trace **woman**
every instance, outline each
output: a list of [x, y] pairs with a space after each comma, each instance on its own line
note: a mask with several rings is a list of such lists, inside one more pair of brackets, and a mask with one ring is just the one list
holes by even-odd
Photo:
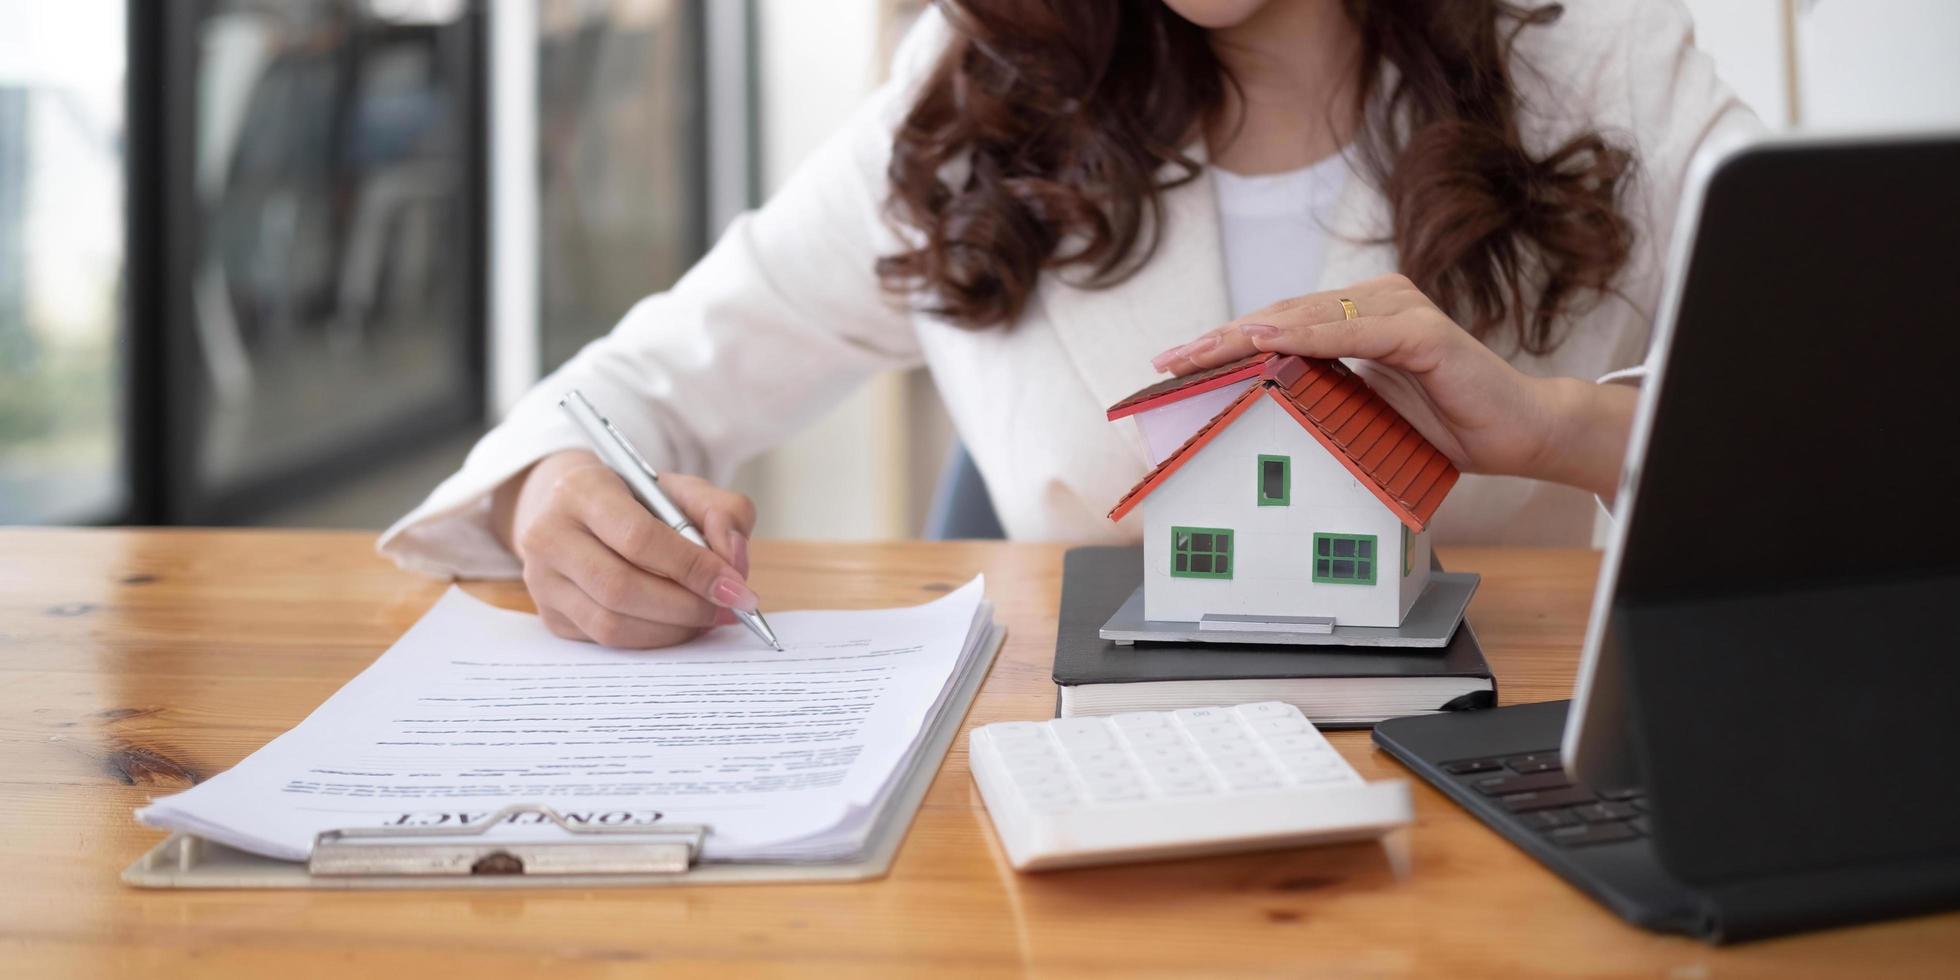
[[[1689, 157], [1711, 140], [1755, 126], [1693, 46], [1689, 20], [1674, 0], [1593, 0], [1531, 10], [1492, 0], [943, 0], [900, 49], [892, 81], [761, 210], [738, 221], [675, 289], [650, 298], [526, 397], [430, 498], [383, 537], [381, 549], [405, 566], [444, 576], [522, 576], [555, 633], [627, 647], [674, 644], [756, 600], [744, 583], [753, 508], [714, 484], [875, 371], [926, 363], [1011, 535], [1018, 538], [1122, 540], [1136, 533], [1102, 515], [1148, 468], [1139, 438], [1103, 420], [1102, 409], [1157, 376], [1205, 367], [1259, 349], [1358, 359], [1373, 384], [1468, 472], [1434, 523], [1441, 541], [1580, 544], [1588, 540], [1596, 505], [1616, 484], [1633, 392], [1593, 380], [1640, 363], [1658, 295], [1660, 259]], [[703, 529], [713, 551], [692, 547], [640, 509], [554, 406], [574, 386], [590, 395], [666, 474], [662, 483]]]

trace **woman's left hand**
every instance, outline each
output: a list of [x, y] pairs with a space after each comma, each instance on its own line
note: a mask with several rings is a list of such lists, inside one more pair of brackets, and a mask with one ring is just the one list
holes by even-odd
[[[1608, 496], [1616, 489], [1635, 398], [1633, 390], [1563, 378], [1536, 378], [1519, 371], [1454, 322], [1404, 276], [1388, 275], [1346, 288], [1281, 301], [1153, 357], [1157, 369], [1183, 375], [1264, 351], [1329, 359], [1359, 357], [1398, 371], [1409, 379], [1428, 411], [1411, 411], [1407, 404], [1395, 405], [1424, 436], [1467, 471], [1555, 480]], [[1393, 404], [1409, 396], [1391, 390], [1382, 393]], [[1349, 319], [1340, 300], [1352, 302], [1358, 315]]]

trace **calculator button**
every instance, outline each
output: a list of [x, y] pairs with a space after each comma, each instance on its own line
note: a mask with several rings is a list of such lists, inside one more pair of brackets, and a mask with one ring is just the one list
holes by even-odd
[[1046, 743], [1034, 742], [1014, 743], [1003, 746], [996, 746], [996, 751], [1000, 758], [1011, 764], [1024, 760], [1031, 761], [1053, 763], [1059, 761], [1057, 755]]
[[1252, 727], [1255, 733], [1265, 736], [1272, 736], [1301, 733], [1311, 726], [1301, 718], [1271, 717], [1252, 720]]
[[1331, 751], [1326, 742], [1314, 732], [1303, 732], [1298, 734], [1268, 735], [1264, 740], [1275, 752], [1283, 757]]
[[1196, 764], [1196, 757], [1181, 744], [1164, 744], [1137, 747], [1136, 752], [1146, 767], [1154, 767], [1164, 763], [1179, 763]]
[[1166, 745], [1183, 745], [1183, 740], [1174, 729], [1166, 727], [1154, 729], [1143, 729], [1127, 733], [1128, 740], [1134, 745], [1139, 746]]
[[1126, 766], [1108, 766], [1081, 770], [1081, 774], [1085, 782], [1091, 785], [1118, 782], [1135, 782], [1139, 778], [1133, 768]]
[[1148, 712], [1118, 714], [1111, 718], [1118, 728], [1126, 733], [1154, 729], [1166, 729], [1171, 725], [1168, 718], [1164, 713]]
[[1300, 719], [1304, 716], [1296, 706], [1283, 702], [1263, 702], [1254, 704], [1242, 705], [1235, 709], [1237, 713], [1249, 720], [1268, 718], [1289, 718]]
[[1203, 768], [1193, 763], [1164, 763], [1151, 766], [1148, 771], [1153, 780], [1161, 784], [1191, 778], [1204, 778], [1205, 774]]
[[1130, 764], [1128, 756], [1120, 749], [1114, 747], [1070, 751], [1070, 757], [1075, 764], [1083, 769], [1117, 767], [1128, 769]]
[[1059, 741], [1071, 750], [1105, 748], [1113, 745], [1113, 739], [1107, 724], [1100, 718], [1062, 719], [1052, 723], [1052, 730]]
[[1213, 764], [1225, 775], [1260, 773], [1270, 774], [1274, 772], [1271, 766], [1256, 756], [1240, 756], [1214, 759]]
[[1068, 784], [1066, 775], [1060, 769], [1030, 769], [1011, 772], [1014, 782], [1025, 789], [1033, 789], [1047, 787], [1061, 787], [1066, 788]]
[[985, 726], [990, 737], [1001, 743], [1012, 741], [1035, 739], [1039, 740], [1043, 739], [1043, 726], [1030, 722], [1004, 722]]
[[1189, 796], [1209, 793], [1212, 789], [1210, 780], [1202, 776], [1190, 776], [1159, 783], [1159, 789], [1165, 796]]
[[1256, 751], [1252, 742], [1243, 738], [1222, 738], [1201, 744], [1208, 757], [1215, 759], [1226, 757], [1252, 754]]
[[1089, 788], [1091, 798], [1098, 802], [1119, 802], [1145, 799], [1146, 794], [1141, 783], [1133, 780], [1122, 782], [1092, 783]]
[[1333, 753], [1327, 753], [1316, 756], [1298, 757], [1281, 759], [1283, 768], [1290, 773], [1297, 775], [1304, 775], [1331, 771], [1340, 772], [1346, 769], [1345, 761]]
[[1223, 738], [1237, 738], [1245, 736], [1244, 730], [1236, 721], [1223, 720], [1193, 723], [1186, 726], [1186, 731], [1195, 739], [1201, 742]]
[[1324, 769], [1310, 772], [1293, 772], [1292, 776], [1298, 782], [1304, 785], [1324, 785], [1352, 781], [1358, 781], [1359, 777], [1348, 771], [1337, 769]]
[[1065, 810], [1077, 805], [1077, 798], [1074, 792], [1066, 786], [1060, 787], [1045, 787], [1033, 790], [1024, 790], [1023, 795], [1029, 809], [1035, 812], [1056, 812]]
[[1226, 784], [1229, 789], [1238, 792], [1257, 791], [1282, 788], [1282, 784], [1272, 772], [1268, 771], [1263, 773], [1238, 774], [1226, 776]]
[[1229, 709], [1208, 707], [1176, 710], [1173, 714], [1181, 721], [1187, 725], [1203, 722], [1223, 720], [1229, 720], [1232, 716]]

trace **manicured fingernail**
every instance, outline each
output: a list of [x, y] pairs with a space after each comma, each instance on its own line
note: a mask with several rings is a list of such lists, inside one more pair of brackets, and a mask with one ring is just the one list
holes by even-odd
[[1240, 327], [1240, 332], [1249, 339], [1266, 339], [1279, 335], [1279, 329], [1275, 326], [1267, 324], [1248, 324]]
[[1219, 346], [1220, 338], [1214, 335], [1202, 337], [1188, 344], [1182, 349], [1182, 353], [1187, 357], [1207, 352]]
[[750, 562], [748, 550], [748, 540], [742, 532], [731, 529], [728, 534], [728, 546], [730, 562], [739, 574], [745, 579], [750, 570]]
[[759, 603], [757, 595], [740, 581], [732, 577], [724, 576], [716, 580], [710, 591], [711, 600], [722, 606], [749, 612], [754, 612]]

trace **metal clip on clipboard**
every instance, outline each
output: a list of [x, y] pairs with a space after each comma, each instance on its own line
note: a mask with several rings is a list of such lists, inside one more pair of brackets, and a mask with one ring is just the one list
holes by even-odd
[[[326, 877], [402, 876], [431, 877], [490, 875], [617, 875], [684, 874], [693, 866], [709, 828], [698, 824], [678, 824], [652, 828], [641, 826], [598, 826], [573, 824], [548, 805], [516, 803], [473, 823], [457, 827], [394, 827], [329, 830], [318, 834], [307, 868], [311, 875]], [[535, 843], [458, 841], [454, 838], [483, 836], [514, 816], [541, 815], [574, 839]], [[418, 844], [417, 838], [441, 838]]]

